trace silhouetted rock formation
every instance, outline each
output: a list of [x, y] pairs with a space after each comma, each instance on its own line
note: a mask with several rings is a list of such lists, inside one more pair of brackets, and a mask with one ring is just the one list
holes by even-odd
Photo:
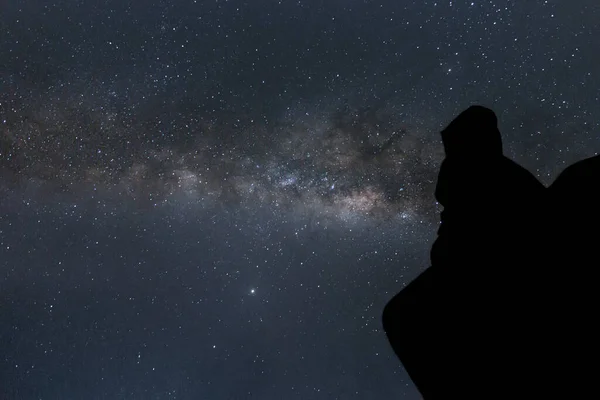
[[600, 368], [598, 366], [600, 332], [598, 320], [599, 289], [598, 272], [600, 265], [600, 209], [600, 156], [595, 156], [575, 163], [564, 170], [548, 189], [549, 206], [548, 211], [547, 246], [544, 250], [547, 255], [550, 274], [545, 299], [549, 322], [543, 335], [550, 354], [548, 377], [550, 381], [558, 382], [552, 385], [553, 392], [564, 398], [598, 398], [600, 390], [599, 383]]
[[444, 207], [438, 235], [431, 252], [431, 266], [390, 301], [384, 310], [383, 325], [392, 346], [413, 381], [426, 399], [433, 398], [510, 398], [535, 392], [538, 385], [533, 375], [547, 347], [540, 345], [538, 334], [545, 322], [546, 314], [537, 310], [545, 305], [536, 297], [536, 286], [544, 284], [543, 250], [547, 204], [547, 190], [532, 174], [503, 155], [501, 138], [495, 114], [485, 107], [473, 106], [462, 113], [441, 133], [446, 157], [441, 166], [435, 196]]

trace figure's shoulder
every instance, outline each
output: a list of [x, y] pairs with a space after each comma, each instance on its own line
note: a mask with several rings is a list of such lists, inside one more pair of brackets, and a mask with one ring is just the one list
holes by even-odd
[[503, 170], [513, 173], [520, 174], [520, 175], [535, 178], [535, 176], [527, 169], [513, 160], [503, 155], [502, 160], [502, 166]]
[[503, 161], [503, 165], [502, 169], [506, 175], [507, 179], [514, 185], [518, 187], [522, 185], [536, 191], [542, 191], [546, 188], [538, 179], [534, 174], [527, 169], [511, 159], [504, 156]]

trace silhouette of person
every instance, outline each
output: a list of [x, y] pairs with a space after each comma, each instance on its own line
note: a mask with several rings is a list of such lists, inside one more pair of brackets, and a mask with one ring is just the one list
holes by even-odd
[[441, 133], [445, 154], [439, 173], [435, 196], [443, 208], [438, 236], [431, 250], [431, 265], [387, 304], [383, 313], [383, 326], [392, 347], [424, 398], [512, 398], [516, 394], [534, 393], [538, 384], [531, 375], [544, 351], [537, 336], [544, 314], [539, 312], [540, 302], [533, 294], [532, 289], [540, 275], [539, 252], [544, 241], [541, 235], [548, 205], [547, 190], [530, 172], [504, 156], [497, 118], [493, 111], [480, 106], [473, 106], [461, 113]]

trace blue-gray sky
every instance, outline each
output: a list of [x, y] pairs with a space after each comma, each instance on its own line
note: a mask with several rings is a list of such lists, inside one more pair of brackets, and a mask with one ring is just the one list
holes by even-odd
[[385, 302], [428, 265], [428, 250], [435, 235], [439, 211], [432, 194], [443, 151], [438, 132], [458, 112], [474, 103], [491, 107], [499, 116], [505, 152], [548, 185], [567, 164], [598, 153], [600, 7], [595, 0], [553, 1], [239, 1], [16, 0], [0, 4], [0, 355], [0, 395], [7, 398], [174, 399], [317, 399], [418, 398], [418, 393], [388, 346], [379, 317]]

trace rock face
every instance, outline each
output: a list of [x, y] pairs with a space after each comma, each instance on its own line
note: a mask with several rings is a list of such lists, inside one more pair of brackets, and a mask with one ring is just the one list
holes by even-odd
[[530, 172], [503, 155], [501, 138], [495, 114], [490, 109], [474, 106], [461, 113], [442, 133], [446, 157], [441, 166], [435, 196], [444, 207], [437, 239], [431, 249], [431, 266], [391, 300], [383, 312], [383, 325], [392, 347], [424, 398], [512, 398], [524, 396], [572, 396], [579, 393], [591, 394], [593, 380], [583, 378], [595, 374], [596, 347], [594, 340], [598, 335], [595, 318], [595, 272], [599, 263], [595, 250], [598, 243], [600, 176], [600, 158], [596, 157], [569, 166], [547, 190]]

